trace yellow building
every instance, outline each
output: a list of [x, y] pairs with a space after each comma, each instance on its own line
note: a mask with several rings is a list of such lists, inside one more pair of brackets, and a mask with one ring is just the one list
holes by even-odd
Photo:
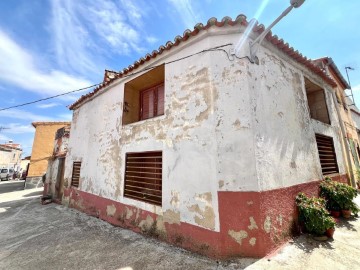
[[26, 188], [30, 188], [37, 187], [42, 185], [42, 178], [47, 171], [48, 161], [53, 155], [54, 147], [54, 141], [57, 130], [61, 128], [70, 124], [70, 122], [33, 122], [32, 125], [36, 128], [34, 139], [31, 156], [29, 169], [28, 174], [26, 180]]

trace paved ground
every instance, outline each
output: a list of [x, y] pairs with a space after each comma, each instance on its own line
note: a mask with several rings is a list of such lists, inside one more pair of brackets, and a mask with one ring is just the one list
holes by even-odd
[[305, 235], [298, 238], [286, 245], [275, 255], [260, 260], [252, 259], [242, 259], [224, 262], [218, 262], [206, 258], [120, 228], [114, 227], [107, 223], [74, 210], [59, 205], [53, 204], [42, 206], [39, 202], [40, 189], [25, 190], [17, 191], [19, 182], [7, 182], [13, 187], [12, 192], [1, 194], [3, 187], [11, 190], [5, 183], [0, 183], [0, 269], [117, 269], [126, 270], [149, 269], [293, 269], [360, 269], [360, 220], [353, 219], [345, 222], [341, 221], [335, 233], [334, 240], [324, 243], [316, 242], [310, 237]]
[[24, 186], [24, 180], [11, 180], [9, 181], [0, 181], [0, 194], [12, 192], [12, 191], [16, 191], [23, 190]]

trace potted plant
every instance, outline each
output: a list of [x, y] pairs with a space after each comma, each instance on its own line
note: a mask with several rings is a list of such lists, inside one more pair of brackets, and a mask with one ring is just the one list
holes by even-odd
[[353, 201], [353, 200], [357, 195], [357, 190], [352, 187], [348, 185], [340, 183], [337, 183], [337, 190], [336, 188], [337, 193], [338, 203], [341, 209], [343, 217], [346, 218], [350, 218], [352, 212], [353, 212], [356, 216], [359, 211], [359, 209], [357, 206]]
[[339, 214], [340, 209], [345, 218], [349, 218], [351, 216], [351, 212], [357, 214], [359, 210], [357, 206], [352, 200], [357, 196], [357, 190], [348, 185], [334, 181], [333, 181], [327, 176], [324, 181], [321, 182], [320, 187], [320, 196], [326, 200], [326, 206], [331, 212], [334, 217], [339, 217], [340, 213]]
[[296, 198], [296, 203], [298, 207], [299, 211], [299, 219], [304, 225], [307, 231], [315, 236], [317, 240], [321, 240], [317, 237], [324, 237], [328, 229], [335, 229], [335, 222], [333, 218], [329, 214], [325, 207], [326, 201], [322, 198], [314, 198], [316, 197], [308, 198], [304, 193], [299, 193]]
[[335, 227], [330, 227], [332, 228], [328, 228], [326, 231], [326, 236], [330, 238], [334, 238], [333, 237], [335, 231]]
[[336, 186], [337, 182], [331, 180], [331, 178], [327, 177], [326, 176], [325, 180], [320, 183], [320, 196], [326, 200], [326, 207], [329, 211], [332, 216], [336, 218], [340, 217], [341, 212], [341, 208], [338, 202], [339, 200], [337, 192], [337, 188]]

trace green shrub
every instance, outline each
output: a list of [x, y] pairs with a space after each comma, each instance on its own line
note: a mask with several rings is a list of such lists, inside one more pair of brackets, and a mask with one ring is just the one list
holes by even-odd
[[339, 182], [333, 181], [327, 176], [324, 181], [321, 182], [320, 187], [320, 196], [324, 198], [327, 202], [326, 205], [327, 209], [332, 210], [351, 210], [356, 216], [359, 211], [359, 209], [353, 200], [357, 195], [357, 190], [350, 186]]
[[326, 200], [326, 207], [328, 210], [339, 211], [341, 210], [341, 207], [339, 203], [340, 201], [340, 197], [337, 191], [337, 182], [331, 180], [331, 178], [327, 177], [326, 176], [325, 180], [320, 183], [320, 196]]
[[327, 229], [335, 227], [335, 222], [333, 218], [329, 214], [325, 207], [326, 201], [322, 198], [314, 198], [316, 197], [308, 198], [304, 193], [299, 193], [296, 198], [296, 203], [298, 207], [299, 211], [299, 219], [304, 225], [307, 231], [312, 234], [319, 235], [324, 235]]

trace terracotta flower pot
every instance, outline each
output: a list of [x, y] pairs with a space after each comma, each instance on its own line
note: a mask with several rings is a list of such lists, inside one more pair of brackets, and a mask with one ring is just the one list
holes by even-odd
[[336, 218], [340, 217], [340, 213], [342, 213], [340, 211], [332, 210], [331, 211], [331, 217], [332, 215], [335, 219]]
[[314, 240], [322, 242], [329, 240], [328, 239], [327, 235], [321, 235], [319, 236], [315, 235], [313, 236], [312, 236]]
[[327, 237], [332, 238], [333, 238], [334, 232], [335, 232], [335, 228], [329, 228], [328, 230], [327, 228], [326, 235]]
[[349, 218], [351, 217], [351, 210], [342, 210], [342, 215], [343, 217], [348, 219]]

